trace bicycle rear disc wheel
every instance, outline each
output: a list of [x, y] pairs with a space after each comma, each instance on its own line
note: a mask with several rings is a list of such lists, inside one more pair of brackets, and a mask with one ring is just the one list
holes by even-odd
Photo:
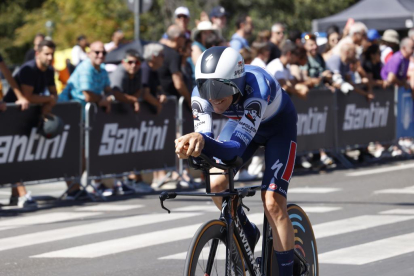
[[[194, 236], [189, 248], [187, 255], [184, 273], [184, 276], [212, 276], [225, 275], [226, 267], [226, 226], [224, 222], [219, 220], [213, 220], [206, 223], [199, 228]], [[233, 234], [232, 266], [232, 276], [246, 276], [243, 258], [241, 250], [235, 236]], [[210, 265], [211, 271], [208, 271], [208, 262]], [[211, 250], [217, 246], [216, 250]]]
[[305, 258], [307, 262], [310, 266], [310, 274], [307, 275], [315, 276], [319, 276], [319, 269], [317, 247], [315, 238], [312, 226], [309, 219], [307, 215], [301, 207], [295, 204], [288, 204], [287, 210], [294, 229], [295, 241], [295, 250]]

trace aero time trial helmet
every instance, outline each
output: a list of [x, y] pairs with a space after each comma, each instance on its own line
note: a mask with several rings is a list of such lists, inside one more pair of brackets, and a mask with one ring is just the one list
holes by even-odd
[[245, 87], [245, 70], [243, 57], [235, 50], [229, 47], [218, 46], [216, 47], [212, 47], [203, 52], [203, 54], [198, 58], [195, 70], [195, 75], [196, 83], [201, 98], [208, 100], [213, 99], [219, 99], [239, 93], [243, 95]]

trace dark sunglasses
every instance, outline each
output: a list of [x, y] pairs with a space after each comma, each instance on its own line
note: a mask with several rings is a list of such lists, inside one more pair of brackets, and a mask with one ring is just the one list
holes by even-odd
[[140, 64], [140, 61], [138, 60], [135, 61], [131, 60], [126, 60], [128, 59], [124, 60], [124, 62], [128, 63], [129, 65], [136, 64], [136, 65]]
[[181, 18], [179, 19], [184, 18], [189, 18], [185, 15], [177, 15], [177, 18]]
[[106, 51], [105, 51], [92, 51], [98, 56], [101, 52], [104, 57], [107, 53]]

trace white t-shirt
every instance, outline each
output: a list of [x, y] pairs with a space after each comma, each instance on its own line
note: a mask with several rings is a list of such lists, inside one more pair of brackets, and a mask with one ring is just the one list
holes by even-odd
[[291, 73], [288, 64], [285, 68], [278, 57], [277, 59], [272, 60], [267, 66], [266, 69], [276, 80], [282, 79], [287, 80], [293, 80], [294, 78]]
[[255, 58], [254, 58], [252, 62], [249, 64], [252, 65], [258, 66], [265, 69], [266, 67], [266, 63], [261, 59], [257, 57]]
[[72, 57], [71, 60], [72, 64], [76, 66], [77, 65], [82, 61], [88, 58], [87, 53], [84, 52], [82, 48], [78, 45], [75, 45], [72, 50], [72, 54], [71, 52]]

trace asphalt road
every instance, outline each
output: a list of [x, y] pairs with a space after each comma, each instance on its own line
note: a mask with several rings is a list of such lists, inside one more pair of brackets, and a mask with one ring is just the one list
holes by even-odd
[[[49, 276], [137, 275], [144, 276], [167, 275], [182, 275], [186, 252], [193, 234], [201, 223], [218, 217], [218, 211], [214, 209], [210, 200], [195, 198], [181, 198], [165, 203], [172, 210], [172, 214], [168, 214], [160, 208], [157, 196], [118, 197], [106, 203], [79, 202], [75, 204], [61, 204], [57, 207], [30, 212], [0, 211], [0, 276], [36, 275]], [[302, 206], [307, 212], [314, 227], [319, 255], [320, 275], [389, 275], [410, 276], [414, 274], [414, 160], [361, 168], [354, 170], [337, 170], [324, 174], [294, 176], [289, 187], [288, 201]], [[247, 215], [258, 218], [262, 212], [261, 199], [257, 196], [244, 201], [252, 209]], [[34, 195], [38, 192], [56, 194], [56, 185], [33, 189]], [[0, 194], [3, 198], [7, 197], [7, 190], [1, 189]]]

